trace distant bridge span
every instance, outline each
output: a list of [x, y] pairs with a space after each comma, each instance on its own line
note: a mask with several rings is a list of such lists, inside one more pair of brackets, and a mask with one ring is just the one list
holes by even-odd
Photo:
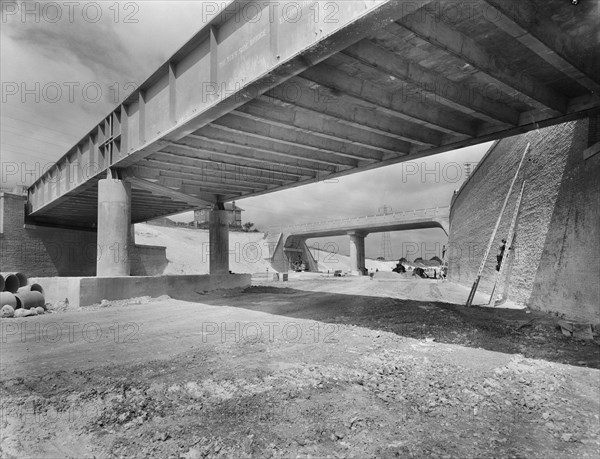
[[279, 271], [287, 271], [298, 256], [309, 265], [311, 270], [317, 271], [317, 265], [305, 243], [306, 239], [331, 236], [350, 235], [350, 248], [351, 270], [356, 274], [360, 274], [365, 266], [365, 237], [371, 233], [432, 228], [441, 228], [448, 236], [449, 232], [449, 207], [432, 208], [398, 212], [382, 215], [378, 215], [337, 219], [293, 225], [270, 226], [265, 237], [269, 244], [269, 260], [274, 268]]
[[[460, 2], [445, 0], [382, 0], [310, 2], [280, 2], [236, 0], [212, 20], [75, 145], [28, 189], [27, 221], [34, 224], [97, 229], [99, 246], [129, 246], [127, 225], [212, 204], [218, 212], [224, 202], [262, 194], [397, 163], [484, 142], [600, 113], [600, 59], [596, 58], [600, 43], [597, 3], [560, 0], [480, 0]], [[228, 272], [226, 256], [212, 266], [220, 272]], [[98, 271], [127, 273], [126, 265], [113, 271], [109, 263]], [[218, 246], [224, 248], [225, 236], [213, 234]]]
[[383, 215], [377, 215], [336, 219], [293, 225], [270, 226], [267, 232], [278, 232], [306, 238], [304, 239], [342, 235], [352, 232], [358, 232], [366, 235], [370, 233], [416, 229], [433, 228], [442, 228], [447, 236], [449, 232], [449, 207], [429, 208], [395, 212]]

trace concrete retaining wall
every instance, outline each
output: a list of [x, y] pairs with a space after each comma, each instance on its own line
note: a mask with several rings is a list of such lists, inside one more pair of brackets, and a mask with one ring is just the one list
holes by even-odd
[[197, 301], [201, 299], [203, 293], [220, 289], [244, 288], [251, 285], [251, 275], [247, 274], [230, 275], [217, 276], [203, 275], [180, 275], [153, 277], [139, 276], [108, 278], [86, 277], [52, 277], [32, 278], [31, 282], [39, 283], [44, 289], [47, 302], [55, 304], [67, 301], [69, 307], [89, 306], [100, 302], [104, 299], [109, 300], [118, 300], [143, 296], [158, 297], [164, 295], [168, 295], [173, 298], [190, 301]]
[[[0, 231], [0, 271], [19, 271], [31, 276], [49, 277], [60, 276], [96, 276], [97, 241], [95, 231], [78, 230], [30, 225], [24, 225], [24, 216], [25, 196], [2, 192], [0, 197], [1, 203], [0, 207], [2, 227]], [[139, 276], [157, 276], [163, 273], [168, 263], [165, 247], [136, 245], [131, 256], [131, 274]]]
[[3, 220], [3, 227], [0, 236], [0, 271], [18, 271], [33, 276], [95, 276], [96, 264], [96, 232], [82, 231], [32, 226], [24, 226], [24, 210], [25, 200], [24, 196], [7, 193], [1, 193]]
[[30, 283], [37, 283], [41, 285], [44, 290], [44, 294], [46, 303], [51, 303], [56, 306], [60, 303], [63, 304], [68, 305], [68, 307], [80, 307], [80, 277], [30, 277]]
[[158, 276], [163, 274], [168, 264], [168, 260], [166, 256], [166, 247], [162, 246], [157, 246], [141, 245], [135, 244], [135, 252], [132, 259], [131, 268], [131, 275], [136, 276]]
[[[600, 180], [600, 154], [589, 156], [583, 153], [600, 140], [595, 129], [589, 129], [590, 121], [586, 119], [531, 132], [527, 134], [501, 140], [494, 145], [453, 200], [451, 211], [451, 225], [448, 255], [449, 261], [449, 279], [470, 287], [475, 278], [482, 256], [522, 153], [527, 143], [531, 142], [532, 150], [523, 167], [523, 176], [527, 181], [517, 230], [516, 255], [510, 278], [509, 298], [537, 309], [562, 313], [570, 318], [600, 323], [600, 297], [598, 280], [600, 276]], [[502, 239], [506, 237], [518, 192], [519, 180], [510, 200], [483, 274], [480, 289], [489, 293], [495, 276], [496, 254]], [[592, 119], [592, 127], [597, 123], [597, 119]]]

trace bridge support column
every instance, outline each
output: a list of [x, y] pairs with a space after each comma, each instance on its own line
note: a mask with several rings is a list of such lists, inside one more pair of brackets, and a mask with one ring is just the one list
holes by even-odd
[[349, 233], [350, 239], [350, 254], [351, 270], [352, 274], [359, 275], [364, 275], [363, 270], [365, 267], [365, 235], [361, 233], [352, 232]]
[[210, 250], [209, 273], [212, 275], [229, 274], [229, 236], [228, 213], [226, 210], [218, 209], [218, 203], [214, 210], [210, 211], [209, 222], [209, 240]]
[[96, 273], [98, 277], [117, 277], [130, 275], [131, 235], [131, 184], [117, 179], [107, 178], [98, 181], [98, 207], [97, 240], [98, 249]]

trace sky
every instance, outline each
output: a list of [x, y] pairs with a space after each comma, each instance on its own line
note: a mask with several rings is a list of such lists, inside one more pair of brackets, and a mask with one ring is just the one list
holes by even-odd
[[[0, 26], [0, 77], [2, 84], [2, 100], [0, 118], [0, 160], [2, 167], [1, 187], [28, 186], [101, 120], [137, 85], [141, 83], [204, 25], [213, 6], [225, 2], [181, 1], [105, 2], [19, 2], [0, 0], [2, 11]], [[459, 188], [465, 178], [464, 162], [478, 162], [491, 144], [481, 145], [283, 191], [238, 201], [237, 205], [244, 209], [243, 220], [252, 222], [261, 230], [274, 225], [299, 223], [382, 213], [385, 205], [389, 211], [420, 209], [449, 205], [453, 191]], [[394, 258], [438, 255], [447, 238], [440, 228], [420, 231], [395, 232], [390, 235]], [[348, 237], [338, 237], [308, 241], [314, 244], [348, 254]], [[370, 234], [366, 241], [367, 257], [382, 256], [382, 234]], [[171, 217], [179, 221], [191, 221], [192, 213]]]

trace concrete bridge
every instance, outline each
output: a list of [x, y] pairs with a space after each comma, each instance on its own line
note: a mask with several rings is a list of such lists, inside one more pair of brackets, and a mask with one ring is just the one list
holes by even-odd
[[99, 276], [129, 275], [130, 224], [214, 204], [211, 226], [211, 273], [228, 273], [228, 237], [222, 203], [375, 168], [480, 143], [599, 113], [600, 37], [596, 2], [581, 1], [576, 7], [568, 0], [479, 0], [460, 2], [444, 0], [389, 0], [294, 2], [234, 0], [96, 125], [28, 189], [26, 223], [97, 231], [98, 249], [120, 247], [126, 256], [100, 258], [96, 269]]
[[300, 258], [307, 263], [310, 271], [318, 271], [318, 266], [306, 244], [306, 239], [331, 236], [350, 235], [350, 248], [351, 270], [354, 274], [362, 275], [362, 270], [365, 266], [365, 238], [371, 233], [432, 228], [441, 228], [448, 236], [449, 232], [449, 207], [432, 208], [397, 212], [388, 214], [338, 219], [294, 225], [285, 225], [270, 227], [265, 237], [269, 249], [269, 260], [276, 271], [289, 271], [292, 263]]

